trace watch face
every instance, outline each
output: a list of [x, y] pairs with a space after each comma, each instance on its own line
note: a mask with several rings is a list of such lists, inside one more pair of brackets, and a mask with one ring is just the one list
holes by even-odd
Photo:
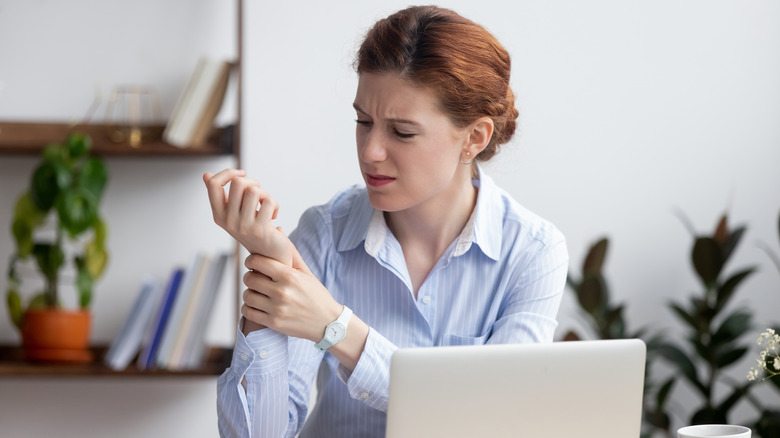
[[344, 337], [345, 331], [344, 327], [340, 324], [332, 324], [327, 327], [327, 336], [332, 342], [339, 341]]

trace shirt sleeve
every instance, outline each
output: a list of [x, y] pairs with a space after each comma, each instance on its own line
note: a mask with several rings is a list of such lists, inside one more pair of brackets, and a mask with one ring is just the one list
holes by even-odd
[[364, 349], [354, 370], [350, 373], [348, 369], [340, 364], [338, 368], [338, 374], [342, 381], [346, 382], [349, 393], [352, 398], [358, 400], [375, 409], [383, 412], [387, 411], [389, 396], [389, 374], [392, 355], [399, 348], [372, 328], [370, 328]]
[[[307, 414], [309, 393], [316, 368], [322, 355], [313, 348], [310, 341], [291, 338], [269, 329], [265, 329], [254, 332], [245, 337], [239, 328], [237, 332], [231, 365], [218, 380], [217, 395], [218, 428], [221, 437], [293, 437], [302, 426]], [[246, 391], [241, 383], [246, 378]]]
[[511, 293], [507, 295], [487, 343], [492, 344], [521, 343], [541, 343], [552, 342], [557, 324], [557, 315], [566, 284], [569, 257], [564, 237], [556, 229], [549, 244], [544, 246], [519, 275]]

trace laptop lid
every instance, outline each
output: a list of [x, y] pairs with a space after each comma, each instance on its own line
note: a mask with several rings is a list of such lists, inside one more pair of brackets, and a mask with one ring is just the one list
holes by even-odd
[[560, 342], [541, 344], [465, 346], [402, 349], [396, 352], [391, 360], [387, 433], [387, 438], [434, 437], [540, 437], [617, 438], [638, 437], [640, 433], [646, 347], [640, 339]]

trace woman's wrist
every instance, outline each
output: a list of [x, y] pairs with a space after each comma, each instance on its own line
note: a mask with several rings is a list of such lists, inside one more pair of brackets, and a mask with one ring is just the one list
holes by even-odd
[[356, 367], [359, 360], [365, 347], [370, 328], [365, 322], [353, 314], [350, 320], [344, 339], [331, 347], [328, 351], [346, 368], [351, 372]]

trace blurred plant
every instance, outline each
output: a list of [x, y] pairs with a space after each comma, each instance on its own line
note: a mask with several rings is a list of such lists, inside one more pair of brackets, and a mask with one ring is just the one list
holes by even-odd
[[[105, 245], [107, 232], [105, 222], [100, 218], [98, 210], [102, 194], [108, 178], [106, 167], [101, 159], [90, 154], [91, 142], [90, 138], [81, 134], [73, 133], [68, 135], [64, 143], [49, 145], [43, 152], [41, 162], [34, 170], [29, 189], [19, 197], [14, 209], [12, 231], [17, 250], [10, 260], [8, 274], [7, 306], [13, 323], [21, 328], [24, 310], [19, 292], [21, 281], [17, 268], [19, 262], [33, 257], [44, 279], [44, 290], [29, 301], [29, 307], [60, 307], [59, 290], [59, 273], [71, 254], [77, 271], [75, 283], [79, 296], [79, 306], [86, 309], [91, 303], [93, 282], [101, 276], [107, 263], [108, 256]], [[41, 230], [51, 226], [52, 220], [54, 224], [53, 236], [41, 237]], [[89, 237], [87, 242], [76, 242], [83, 237]]]
[[[651, 366], [661, 344], [661, 335], [647, 337], [645, 330], [629, 331], [623, 315], [624, 304], [614, 305], [610, 301], [609, 287], [603, 272], [609, 241], [605, 236], [590, 246], [582, 266], [582, 277], [578, 281], [570, 272], [567, 278], [567, 285], [575, 292], [585, 320], [596, 338], [603, 339], [643, 338], [647, 348], [643, 410], [643, 437], [648, 437], [659, 431], [670, 434], [670, 419], [665, 407], [671, 388], [674, 383], [673, 378], [661, 385], [654, 384], [651, 377]], [[571, 329], [564, 337], [565, 340], [574, 341], [586, 338]]]
[[[756, 271], [754, 267], [745, 268], [731, 275], [726, 275], [724, 269], [747, 229], [743, 226], [729, 230], [727, 217], [724, 213], [712, 235], [695, 235], [691, 256], [692, 264], [703, 287], [701, 294], [691, 297], [686, 305], [671, 302], [670, 308], [687, 329], [688, 348], [684, 349], [672, 342], [665, 342], [660, 349], [661, 355], [679, 372], [679, 376], [690, 385], [701, 400], [701, 404], [685, 424], [728, 423], [730, 410], [749, 392], [748, 384], [734, 381], [724, 371], [737, 362], [747, 353], [748, 347], [741, 340], [751, 329], [752, 313], [743, 307], [729, 312], [726, 307], [732, 300], [739, 286]], [[761, 413], [761, 420], [768, 424], [780, 424], [780, 416], [775, 412], [766, 410], [753, 396], [746, 399]], [[724, 397], [717, 397], [715, 389], [721, 383], [730, 389]], [[753, 429], [760, 436], [779, 436], [768, 434]]]
[[[767, 328], [758, 338], [757, 342], [759, 346], [766, 344], [766, 347], [759, 353], [759, 357], [756, 361], [758, 368], [752, 368], [748, 373], [748, 380], [752, 381], [759, 380], [759, 369], [762, 373], [761, 380], [769, 380], [779, 392], [780, 390], [780, 368], [780, 360], [778, 352], [780, 349], [780, 337], [777, 333], [780, 329], [780, 324], [775, 323], [775, 328]], [[780, 437], [780, 411], [776, 408], [773, 410], [765, 410], [755, 424], [753, 429], [758, 431], [761, 436], [768, 437]], [[760, 242], [760, 245], [773, 262], [780, 274], [780, 257], [767, 246]], [[780, 214], [777, 225], [778, 237], [780, 237]], [[759, 402], [754, 401], [754, 404], [761, 406]]]

